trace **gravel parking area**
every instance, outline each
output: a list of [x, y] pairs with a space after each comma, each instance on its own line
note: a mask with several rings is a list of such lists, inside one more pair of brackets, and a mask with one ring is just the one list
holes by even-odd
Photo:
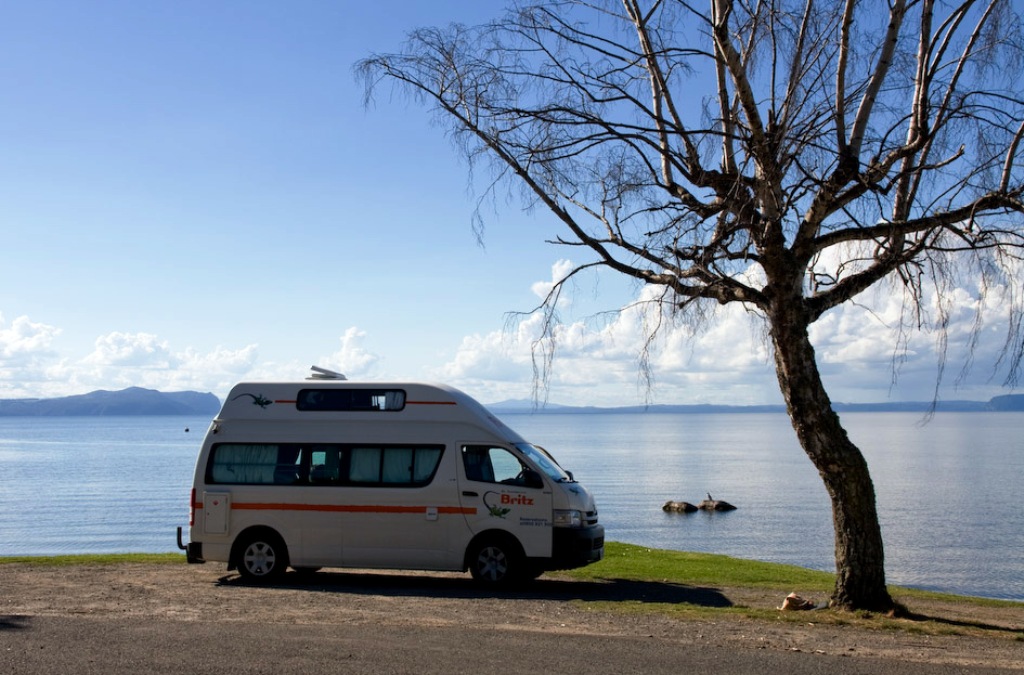
[[[652, 603], [686, 603], [715, 607], [773, 607], [781, 603], [782, 596], [746, 589], [722, 589], [624, 581], [586, 582], [548, 576], [522, 589], [497, 592], [479, 589], [465, 574], [328, 571], [305, 577], [289, 574], [282, 586], [250, 587], [220, 565], [113, 564], [52, 567], [18, 563], [0, 565], [0, 665], [3, 672], [56, 672], [73, 664], [77, 672], [164, 672], [228, 668], [226, 672], [311, 672], [349, 655], [357, 672], [526, 672], [538, 667], [550, 672], [614, 672], [612, 657], [624, 659], [619, 668], [665, 673], [705, 661], [712, 672], [759, 672], [775, 661], [794, 672], [905, 672], [908, 663], [918, 672], [1024, 672], [1024, 608], [913, 607], [914, 611], [941, 616], [952, 634], [928, 635], [911, 629], [881, 630], [817, 621], [814, 611], [797, 621], [751, 619], [717, 612], [714, 620], [683, 618], [644, 607]], [[228, 663], [203, 662], [208, 654], [221, 654]], [[570, 661], [559, 661], [575, 649], [583, 650]]]

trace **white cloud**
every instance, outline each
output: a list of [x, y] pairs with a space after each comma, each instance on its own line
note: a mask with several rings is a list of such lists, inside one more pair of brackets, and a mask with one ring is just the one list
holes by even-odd
[[[540, 300], [544, 301], [557, 283], [562, 281], [572, 272], [573, 266], [572, 261], [565, 259], [560, 259], [553, 264], [551, 269], [552, 275], [551, 280], [539, 281], [531, 285], [531, 290]], [[568, 302], [568, 298], [563, 298], [561, 302]]]
[[[52, 346], [53, 338], [60, 333], [60, 329], [20, 317], [6, 327], [0, 315], [0, 398], [65, 396], [103, 389], [114, 390], [134, 386], [169, 391], [189, 390], [210, 391], [223, 398], [232, 386], [241, 380], [290, 380], [305, 376], [310, 364], [296, 361], [278, 362], [260, 357], [259, 346], [252, 344], [237, 348], [219, 346], [205, 353], [188, 346], [181, 350], [174, 349], [168, 341], [149, 333], [112, 332], [95, 338], [92, 351], [78, 359], [59, 354]], [[354, 379], [371, 379], [378, 376], [380, 357], [365, 346], [368, 338], [365, 332], [353, 326], [340, 336], [340, 350], [322, 358], [315, 364], [338, 369]]]
[[[755, 338], [749, 316], [739, 307], [719, 310], [720, 317], [702, 333], [681, 322], [664, 321], [657, 339], [649, 345], [649, 358], [655, 387], [649, 391], [639, 365], [644, 343], [655, 318], [656, 307], [651, 304], [657, 297], [658, 289], [646, 287], [630, 305], [600, 319], [574, 321], [557, 326], [554, 332], [555, 351], [548, 386], [549, 401], [565, 404], [584, 405], [628, 405], [648, 402], [650, 393], [656, 402], [722, 402], [723, 396], [737, 403], [762, 403], [767, 395], [772, 403], [778, 399], [777, 393], [763, 386], [773, 382], [763, 344]], [[451, 382], [488, 402], [531, 397], [535, 365], [543, 368], [544, 346], [538, 346], [545, 318], [539, 313], [524, 318], [508, 330], [464, 337], [453, 359], [437, 370], [438, 378]]]
[[117, 332], [113, 332], [96, 339], [94, 351], [83, 359], [83, 363], [94, 364], [99, 367], [112, 366], [150, 368], [168, 368], [176, 365], [167, 343], [159, 340], [157, 336], [145, 333], [132, 334]]
[[174, 351], [168, 342], [151, 334], [114, 332], [95, 339], [95, 350], [76, 363], [63, 362], [57, 369], [63, 372], [68, 387], [75, 393], [100, 389], [119, 389], [132, 386], [168, 391], [193, 390], [213, 392], [221, 396], [240, 379], [249, 376], [258, 363], [258, 347], [252, 344], [239, 349], [227, 349], [219, 346], [209, 353], [200, 353], [190, 347], [180, 352]]
[[[738, 305], [706, 308], [715, 314], [696, 328], [680, 318], [663, 322], [648, 354], [654, 387], [648, 391], [639, 369], [641, 352], [655, 317], [658, 288], [644, 287], [634, 301], [604, 321], [572, 321], [558, 326], [554, 332], [556, 348], [548, 388], [549, 401], [566, 404], [625, 405], [647, 402], [666, 403], [773, 404], [782, 402], [763, 320]], [[931, 400], [939, 374], [939, 333], [907, 326], [901, 290], [881, 287], [864, 298], [831, 311], [812, 327], [811, 335], [826, 386], [836, 402], [869, 402], [889, 400]], [[951, 318], [948, 334], [947, 364], [940, 397], [982, 400], [1007, 392], [991, 369], [1006, 338], [1005, 300], [995, 288], [984, 295], [977, 289], [957, 288], [941, 297]], [[530, 315], [510, 329], [465, 337], [453, 357], [436, 373], [486, 401], [529, 397], [534, 374], [531, 353], [541, 335], [542, 316]], [[972, 325], [980, 307], [984, 326], [975, 345], [970, 342]], [[552, 280], [563, 278], [572, 263], [561, 261], [552, 269]], [[930, 293], [925, 304], [931, 320], [938, 314], [938, 299]], [[975, 364], [967, 377], [957, 377], [962, 365], [973, 360]], [[534, 283], [534, 292], [550, 290], [553, 280]], [[559, 301], [570, 306], [572, 297], [565, 296]]]
[[61, 329], [20, 317], [7, 328], [0, 315], [0, 397], [7, 398], [60, 396], [84, 393], [98, 389], [118, 389], [135, 386], [168, 391], [188, 390], [211, 391], [221, 396], [237, 381], [252, 372], [258, 361], [258, 351], [255, 344], [233, 350], [218, 347], [205, 355], [190, 348], [176, 353], [167, 342], [152, 334], [115, 332], [95, 338], [93, 350], [82, 358], [74, 359], [58, 353], [51, 345]]
[[[257, 345], [248, 345], [239, 349], [228, 349], [218, 346], [212, 351], [207, 353], [200, 353], [191, 348], [175, 355], [177, 366], [171, 369], [142, 372], [135, 371], [131, 376], [142, 377], [142, 381], [148, 384], [136, 385], [166, 391], [196, 390], [212, 392], [223, 398], [229, 389], [240, 380], [253, 377], [253, 372], [259, 362], [259, 353]], [[282, 379], [279, 377], [267, 377], [267, 379]]]
[[[622, 310], [584, 319], [575, 318], [572, 293], [560, 299], [559, 313], [570, 318], [554, 329], [555, 349], [547, 394], [551, 402], [584, 405], [619, 405], [667, 403], [776, 404], [782, 401], [761, 319], [738, 305], [705, 307], [710, 314], [699, 327], [687, 316], [661, 322], [657, 338], [647, 345], [654, 387], [648, 390], [639, 365], [646, 338], [656, 319], [658, 287], [642, 287]], [[288, 380], [304, 376], [311, 363], [273, 360], [261, 354], [257, 344], [200, 351], [188, 346], [177, 348], [154, 334], [114, 332], [96, 338], [91, 353], [77, 358], [55, 349], [59, 328], [20, 317], [7, 324], [0, 318], [0, 397], [56, 396], [137, 385], [167, 391], [191, 389], [223, 395], [240, 380]], [[811, 336], [826, 385], [834, 401], [930, 400], [937, 383], [940, 341], [936, 332], [899, 328], [908, 322], [899, 288], [881, 288], [829, 313], [812, 327]], [[465, 336], [439, 367], [422, 366], [429, 379], [449, 382], [486, 402], [530, 398], [544, 347], [540, 346], [544, 317], [538, 313], [523, 316], [508, 326]], [[982, 290], [965, 284], [940, 297], [950, 318], [946, 369], [941, 397], [981, 400], [1008, 392], [1000, 386], [1006, 372], [993, 369], [1007, 337], [1006, 302], [999, 289]], [[373, 348], [373, 336], [355, 326], [340, 335], [338, 348], [314, 363], [344, 373], [352, 379], [382, 379], [384, 360]], [[561, 260], [551, 267], [551, 279], [530, 286], [541, 297], [572, 268], [571, 261]], [[939, 314], [938, 296], [929, 295], [924, 306], [931, 321]], [[975, 344], [970, 341], [978, 310], [983, 324]], [[974, 366], [964, 375], [960, 367], [973, 358]]]
[[55, 337], [60, 334], [60, 329], [41, 323], [31, 321], [27, 316], [17, 317], [8, 328], [1, 312], [0, 314], [0, 359], [5, 368], [15, 365], [23, 359], [30, 359], [40, 356], [52, 354], [50, 347]]
[[[982, 400], [1008, 392], [1001, 385], [1006, 372], [997, 368], [1000, 352], [1007, 338], [1006, 289], [990, 288], [984, 294], [977, 288], [960, 287], [943, 292], [941, 299], [950, 318], [944, 344], [941, 334], [934, 326], [939, 316], [938, 295], [932, 290], [926, 291], [921, 330], [914, 315], [905, 313], [902, 289], [882, 286], [872, 292], [858, 305], [848, 304], [827, 314], [811, 329], [820, 367], [835, 401], [883, 400], [891, 393], [892, 400], [931, 400], [940, 374], [941, 351], [945, 349], [945, 370], [941, 375], [940, 399], [964, 398]], [[976, 336], [972, 335], [976, 320], [982, 321], [982, 328]]]
[[27, 316], [19, 316], [8, 325], [0, 313], [0, 395], [10, 398], [21, 397], [36, 397], [40, 388], [48, 378], [46, 368], [57, 359], [57, 354], [53, 347], [54, 340], [61, 332], [59, 328], [30, 320]]
[[[321, 358], [320, 362], [310, 365], [317, 365], [341, 372], [348, 378], [353, 380], [372, 379], [379, 376], [380, 356], [364, 347], [368, 333], [355, 327], [349, 327], [340, 338], [341, 346], [339, 350], [332, 354]], [[308, 365], [304, 369], [297, 372], [304, 372]]]

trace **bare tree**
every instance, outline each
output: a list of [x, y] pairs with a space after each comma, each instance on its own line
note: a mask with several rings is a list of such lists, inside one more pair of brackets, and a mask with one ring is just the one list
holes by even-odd
[[[712, 0], [705, 10], [683, 0], [564, 0], [532, 6], [514, 6], [502, 21], [474, 28], [456, 25], [414, 32], [400, 53], [371, 56], [356, 66], [370, 96], [386, 80], [429, 106], [469, 160], [485, 159], [501, 180], [523, 187], [528, 206], [543, 206], [566, 226], [557, 243], [592, 253], [571, 275], [597, 265], [663, 289], [658, 301], [664, 318], [706, 309], [705, 303], [740, 303], [765, 320], [781, 391], [799, 441], [824, 481], [833, 510], [837, 575], [833, 606], [884, 611], [894, 607], [885, 582], [883, 546], [872, 479], [860, 450], [849, 439], [822, 383], [808, 328], [825, 313], [886, 280], [905, 292], [908, 328], [933, 318], [941, 331], [945, 319], [941, 301], [937, 317], [920, 306], [931, 284], [940, 295], [955, 275], [970, 273], [983, 289], [1010, 288], [1005, 305], [1009, 328], [1003, 355], [1014, 383], [1021, 366], [1022, 305], [1018, 273], [1024, 239], [1020, 144], [1024, 129], [1024, 101], [1013, 79], [1021, 65], [1020, 17], [1009, 0], [938, 3], [933, 0]], [[551, 313], [561, 287], [556, 285], [543, 310]]]

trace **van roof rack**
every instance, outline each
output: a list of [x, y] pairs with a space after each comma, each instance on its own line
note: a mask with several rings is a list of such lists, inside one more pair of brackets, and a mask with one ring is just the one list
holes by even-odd
[[312, 374], [306, 379], [313, 380], [347, 380], [346, 376], [341, 373], [313, 365], [311, 368]]

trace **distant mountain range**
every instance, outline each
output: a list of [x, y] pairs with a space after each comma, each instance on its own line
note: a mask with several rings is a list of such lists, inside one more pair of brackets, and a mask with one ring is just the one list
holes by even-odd
[[[55, 416], [216, 415], [222, 404], [214, 394], [189, 391], [171, 393], [135, 387], [118, 391], [99, 390], [87, 394], [47, 399], [0, 399], [0, 416]], [[520, 399], [488, 404], [487, 408], [495, 414], [581, 414], [664, 413], [687, 414], [742, 413], [781, 413], [786, 411], [783, 405], [736, 406], [703, 404], [695, 405], [667, 405], [603, 407], [548, 404], [543, 407], [535, 407], [533, 401]], [[1003, 395], [986, 401], [940, 401], [934, 408], [940, 412], [1024, 412], [1024, 395]], [[932, 407], [932, 402], [891, 402], [859, 404], [836, 403], [833, 408], [838, 412], [904, 412], [927, 413]]]
[[[737, 406], [704, 404], [692, 405], [659, 405], [614, 407], [568, 406], [549, 403], [543, 407], [538, 407], [530, 400], [518, 399], [505, 401], [487, 405], [488, 409], [497, 414], [533, 413], [538, 414], [597, 414], [642, 413], [650, 414], [665, 413], [688, 414], [741, 413], [784, 413], [786, 408], [782, 405]], [[938, 401], [933, 410], [940, 412], [1024, 412], [1024, 395], [1004, 395], [993, 398], [986, 402], [976, 401]], [[834, 403], [833, 408], [838, 412], [911, 412], [928, 413], [934, 405], [930, 402], [884, 402], [859, 404]]]
[[118, 391], [99, 390], [87, 394], [47, 399], [0, 399], [0, 416], [105, 416], [162, 415], [215, 415], [222, 404], [214, 394], [190, 391], [166, 393], [137, 387], [132, 387]]

